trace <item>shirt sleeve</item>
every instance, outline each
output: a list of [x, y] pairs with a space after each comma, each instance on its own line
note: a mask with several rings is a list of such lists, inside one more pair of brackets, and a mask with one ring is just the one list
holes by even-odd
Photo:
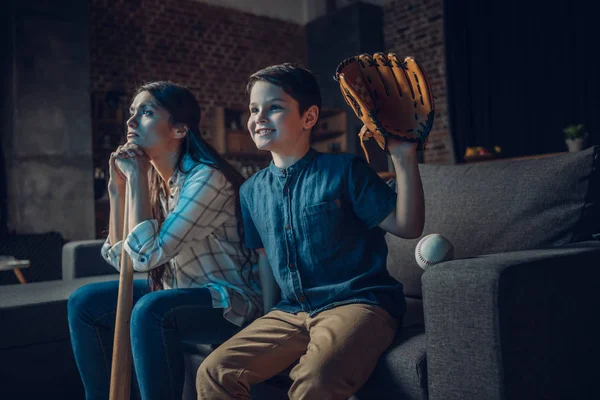
[[355, 214], [366, 224], [369, 229], [373, 228], [380, 224], [395, 208], [397, 196], [393, 189], [392, 190], [362, 158], [355, 157], [352, 161], [348, 175], [348, 181], [349, 197]]
[[[221, 172], [211, 167], [202, 166], [191, 171], [184, 184], [177, 204], [160, 227], [156, 219], [146, 220], [134, 227], [125, 241], [125, 249], [131, 257], [134, 270], [142, 272], [148, 271], [171, 260], [188, 241], [204, 239], [226, 220], [235, 214], [235, 202], [234, 193], [229, 183]], [[107, 253], [117, 266], [120, 256], [120, 250], [117, 254], [118, 243]]]
[[112, 246], [107, 238], [101, 249], [101, 253], [102, 257], [118, 271], [120, 271], [120, 257], [122, 245], [122, 241], [119, 241], [116, 245]]
[[244, 240], [246, 248], [255, 249], [263, 248], [264, 246], [261, 239], [251, 215], [250, 209], [251, 209], [248, 205], [248, 193], [247, 195], [248, 187], [245, 183], [240, 191], [240, 199], [242, 218], [243, 224]]

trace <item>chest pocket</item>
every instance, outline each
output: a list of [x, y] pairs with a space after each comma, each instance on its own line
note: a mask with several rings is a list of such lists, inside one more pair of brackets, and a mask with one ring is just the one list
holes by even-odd
[[343, 212], [339, 200], [335, 200], [308, 206], [305, 208], [302, 219], [304, 231], [307, 236], [308, 243], [313, 251], [320, 251], [326, 249], [331, 249], [340, 244], [343, 233]]

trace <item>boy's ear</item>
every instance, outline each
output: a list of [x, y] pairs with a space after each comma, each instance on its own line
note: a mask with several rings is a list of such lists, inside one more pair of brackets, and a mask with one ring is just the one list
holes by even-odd
[[303, 119], [304, 119], [304, 124], [303, 128], [307, 130], [308, 130], [312, 129], [315, 124], [317, 123], [319, 115], [319, 108], [315, 105], [314, 105], [310, 107], [305, 111]]

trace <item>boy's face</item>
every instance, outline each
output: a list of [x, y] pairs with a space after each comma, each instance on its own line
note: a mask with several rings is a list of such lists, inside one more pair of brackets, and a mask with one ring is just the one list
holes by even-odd
[[270, 151], [284, 154], [295, 148], [300, 144], [308, 145], [308, 135], [304, 135], [308, 126], [308, 133], [314, 123], [307, 125], [305, 116], [300, 115], [298, 102], [279, 87], [270, 83], [262, 81], [257, 81], [252, 88], [250, 95], [250, 102], [249, 106], [250, 116], [247, 124], [250, 134], [258, 149]]

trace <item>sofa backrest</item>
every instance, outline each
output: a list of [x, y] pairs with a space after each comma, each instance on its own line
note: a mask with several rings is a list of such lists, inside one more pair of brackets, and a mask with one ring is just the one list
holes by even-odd
[[62, 276], [63, 280], [72, 280], [78, 278], [102, 275], [118, 274], [118, 271], [108, 263], [107, 263], [101, 255], [101, 249], [105, 241], [97, 239], [96, 240], [74, 241], [67, 243], [63, 246], [62, 253], [63, 262], [62, 263]]
[[[562, 245], [568, 243], [591, 239], [593, 234], [600, 234], [600, 145], [577, 153], [570, 153], [540, 158], [517, 160], [504, 160], [462, 165], [430, 165], [424, 164], [419, 166], [424, 189], [426, 208], [426, 221], [422, 237], [431, 233], [440, 233], [449, 239], [455, 247], [455, 259], [493, 253], [523, 250]], [[415, 262], [414, 251], [419, 239], [408, 240], [385, 234], [389, 249], [388, 260], [388, 269], [393, 276], [404, 284], [405, 295], [421, 298], [421, 276], [423, 271]]]

